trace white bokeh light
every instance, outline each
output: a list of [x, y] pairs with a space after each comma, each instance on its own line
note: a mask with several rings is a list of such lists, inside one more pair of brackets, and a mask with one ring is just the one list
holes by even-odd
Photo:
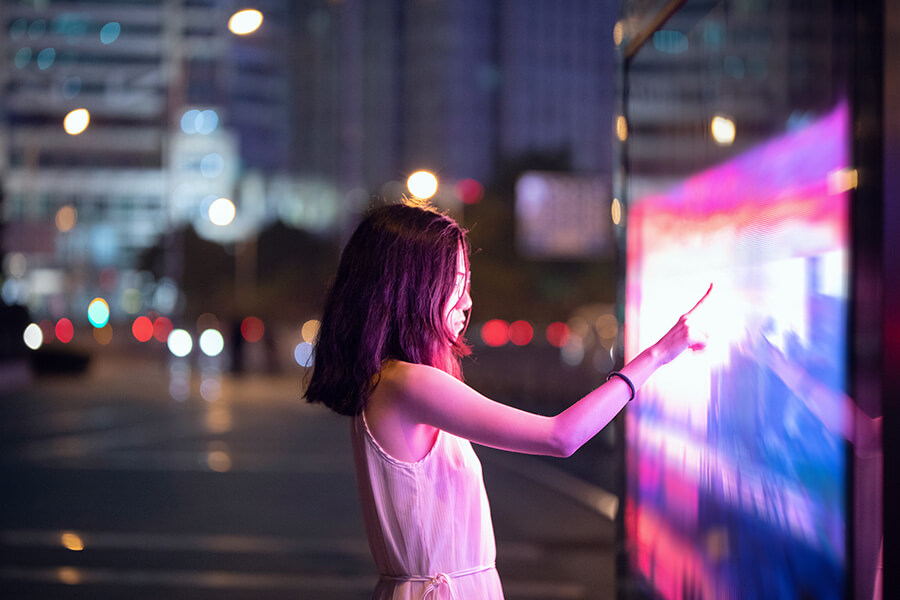
[[167, 343], [168, 348], [172, 354], [178, 357], [183, 357], [189, 355], [193, 347], [193, 342], [190, 333], [183, 329], [174, 329], [167, 338]]
[[438, 186], [438, 181], [435, 175], [427, 171], [419, 171], [414, 173], [408, 178], [407, 185], [409, 191], [416, 197], [422, 199], [426, 199], [430, 198], [436, 193]]
[[208, 356], [212, 357], [217, 356], [224, 350], [224, 339], [220, 332], [214, 329], [207, 329], [200, 334], [199, 343], [201, 351]]
[[64, 119], [63, 125], [66, 132], [70, 135], [77, 135], [83, 132], [88, 127], [90, 120], [90, 115], [87, 109], [79, 108], [69, 112]]
[[234, 204], [228, 198], [219, 198], [210, 205], [208, 214], [211, 222], [216, 225], [221, 226], [225, 226], [229, 224], [234, 220], [236, 212]]
[[711, 126], [711, 132], [717, 144], [724, 146], [731, 145], [735, 139], [736, 129], [733, 120], [721, 115], [717, 115], [712, 119]]
[[245, 35], [254, 32], [259, 28], [263, 21], [263, 15], [260, 11], [253, 9], [244, 9], [233, 14], [229, 20], [228, 27], [231, 32], [240, 35]]
[[23, 336], [24, 341], [27, 347], [33, 350], [39, 349], [43, 343], [43, 334], [39, 326], [35, 323], [31, 323], [25, 328]]

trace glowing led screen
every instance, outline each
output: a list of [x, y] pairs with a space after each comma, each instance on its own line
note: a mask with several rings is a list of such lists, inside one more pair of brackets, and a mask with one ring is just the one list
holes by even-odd
[[668, 192], [634, 201], [628, 215], [626, 330], [626, 353], [629, 359], [653, 342], [714, 283], [714, 292], [696, 316], [712, 335], [706, 352], [688, 353], [658, 371], [629, 406], [626, 418], [627, 488], [625, 526], [631, 564], [662, 598], [843, 598], [846, 565], [845, 444], [839, 434], [841, 414], [826, 415], [815, 404], [822, 394], [843, 394], [846, 372], [848, 201], [855, 173], [848, 168], [848, 110], [842, 105], [823, 118], [687, 180]]

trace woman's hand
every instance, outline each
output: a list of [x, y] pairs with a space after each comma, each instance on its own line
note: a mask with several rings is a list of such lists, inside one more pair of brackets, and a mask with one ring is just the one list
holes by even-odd
[[704, 302], [712, 291], [714, 284], [710, 284], [709, 288], [701, 299], [687, 313], [683, 314], [672, 328], [654, 345], [661, 365], [672, 361], [687, 349], [696, 350], [701, 350], [706, 347], [708, 336], [694, 324], [693, 314]]

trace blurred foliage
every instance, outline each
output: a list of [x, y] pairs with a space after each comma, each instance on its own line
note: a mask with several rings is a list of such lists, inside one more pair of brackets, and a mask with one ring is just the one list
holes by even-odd
[[[158, 279], [166, 275], [166, 243], [179, 246], [183, 259], [179, 281], [185, 295], [184, 315], [194, 317], [204, 312], [234, 317], [250, 314], [266, 319], [287, 320], [307, 319], [319, 314], [326, 289], [337, 268], [338, 248], [332, 239], [314, 235], [276, 223], [260, 232], [256, 239], [224, 245], [202, 239], [190, 227], [181, 229], [141, 255], [139, 268], [151, 271]], [[241, 262], [251, 266], [239, 289], [234, 280]]]

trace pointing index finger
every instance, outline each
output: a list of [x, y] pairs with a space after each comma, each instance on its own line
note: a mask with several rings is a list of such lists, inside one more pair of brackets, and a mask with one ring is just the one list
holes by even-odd
[[713, 288], [713, 284], [711, 282], [710, 285], [706, 292], [703, 296], [685, 315], [689, 315], [701, 305], [707, 298], [710, 294]]

